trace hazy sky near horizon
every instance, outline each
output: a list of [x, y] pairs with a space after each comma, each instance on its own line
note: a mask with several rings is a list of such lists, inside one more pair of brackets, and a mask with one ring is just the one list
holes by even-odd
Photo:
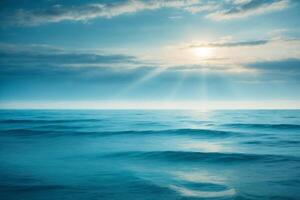
[[296, 0], [151, 0], [104, 0], [100, 1], [92, 0], [83, 1], [77, 0], [42, 0], [38, 1], [20, 0], [2, 0], [0, 4], [0, 102], [32, 102], [99, 101], [114, 102], [118, 101], [135, 102], [168, 101], [172, 102], [193, 101], [299, 101], [300, 94], [300, 1]]

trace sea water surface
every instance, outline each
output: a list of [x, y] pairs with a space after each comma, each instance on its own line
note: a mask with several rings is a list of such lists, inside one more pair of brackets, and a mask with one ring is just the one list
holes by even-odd
[[0, 198], [6, 200], [58, 200], [62, 199], [83, 200], [177, 200], [200, 199], [300, 199], [300, 110], [255, 110], [209, 111], [175, 110], [171, 111], [119, 110], [1, 110], [0, 118]]

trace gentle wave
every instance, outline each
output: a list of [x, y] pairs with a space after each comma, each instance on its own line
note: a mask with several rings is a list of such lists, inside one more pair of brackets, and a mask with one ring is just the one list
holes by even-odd
[[256, 124], [238, 123], [235, 123], [231, 124], [224, 124], [221, 126], [236, 128], [247, 128], [252, 129], [250, 128], [261, 129], [293, 129], [300, 129], [300, 125], [296, 124]]
[[[223, 131], [204, 129], [180, 129], [162, 130], [154, 131], [150, 130], [146, 131], [92, 131], [90, 132], [86, 131], [80, 132], [82, 131], [77, 131], [76, 132], [75, 127], [73, 131], [67, 130], [53, 130], [53, 126], [51, 130], [19, 129], [4, 130], [0, 131], [1, 134], [8, 134], [22, 136], [48, 135], [50, 134], [54, 136], [55, 135], [62, 135], [67, 136], [74, 135], [74, 136], [78, 135], [82, 136], [83, 135], [105, 136], [124, 135], [137, 135], [135, 136], [142, 135], [176, 135], [180, 136], [180, 135], [204, 137], [224, 137], [237, 136], [241, 136], [242, 134], [237, 132]], [[72, 128], [68, 126], [64, 128], [70, 129]], [[62, 126], [58, 126], [57, 128], [63, 128]]]
[[35, 184], [37, 185], [0, 185], [1, 188], [7, 190], [5, 191], [22, 192], [32, 192], [51, 191], [60, 190], [69, 189], [69, 187], [60, 185], [42, 185]]
[[274, 147], [283, 146], [296, 146], [300, 145], [300, 141], [296, 140], [284, 140], [282, 139], [280, 140], [276, 139], [278, 140], [267, 141], [269, 140], [265, 141], [263, 141], [253, 140], [241, 142], [244, 144], [251, 145], [257, 145], [270, 146]]
[[34, 119], [9, 119], [5, 120], [0, 120], [0, 123], [5, 124], [41, 124], [58, 123], [64, 123], [87, 122], [100, 122], [104, 120], [100, 119], [58, 119], [54, 120], [46, 119], [48, 120]]
[[180, 151], [153, 151], [149, 152], [135, 151], [125, 152], [115, 153], [104, 155], [104, 157], [125, 158], [129, 159], [146, 160], [161, 160], [181, 162], [189, 162], [220, 163], [224, 163], [228, 164], [232, 163], [253, 162], [257, 161], [264, 162], [287, 162], [292, 161], [299, 162], [300, 158], [296, 157], [279, 155], [252, 154], [240, 153], [222, 153], [202, 152]]

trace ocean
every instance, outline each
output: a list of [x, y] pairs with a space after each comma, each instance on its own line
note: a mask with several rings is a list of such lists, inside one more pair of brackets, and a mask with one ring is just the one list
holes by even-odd
[[300, 110], [227, 110], [205, 111], [179, 110], [17, 110], [0, 110], [0, 200], [57, 200], [64, 199], [80, 200], [158, 200], [225, 199], [249, 200], [262, 199], [300, 199]]

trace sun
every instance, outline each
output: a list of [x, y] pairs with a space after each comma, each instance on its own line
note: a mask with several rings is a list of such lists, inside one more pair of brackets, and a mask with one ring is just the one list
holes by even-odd
[[199, 48], [195, 48], [194, 47], [193, 52], [197, 57], [202, 58], [208, 58], [213, 56], [213, 50], [212, 48], [204, 47], [197, 47]]

